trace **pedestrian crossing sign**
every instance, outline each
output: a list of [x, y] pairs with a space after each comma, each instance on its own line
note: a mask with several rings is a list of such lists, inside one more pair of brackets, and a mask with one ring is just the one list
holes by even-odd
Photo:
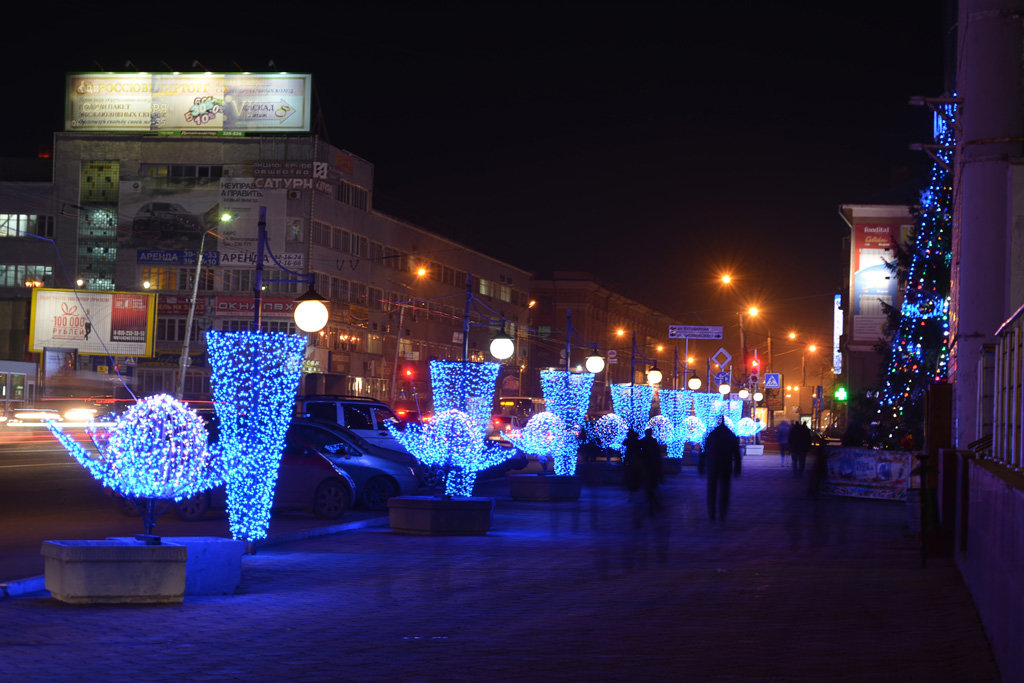
[[781, 373], [765, 373], [765, 381], [764, 385], [766, 389], [777, 389], [781, 387]]

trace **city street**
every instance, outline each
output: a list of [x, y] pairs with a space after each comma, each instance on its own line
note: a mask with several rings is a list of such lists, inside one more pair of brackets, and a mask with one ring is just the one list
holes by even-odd
[[[42, 574], [44, 563], [39, 549], [43, 540], [76, 539], [101, 539], [111, 536], [130, 536], [144, 532], [140, 517], [124, 515], [113, 497], [76, 462], [68, 454], [44, 428], [26, 429], [0, 428], [0, 570], [0, 583]], [[171, 508], [158, 518], [156, 533], [168, 536], [207, 536], [230, 537], [227, 515], [222, 511], [210, 511], [202, 521], [185, 522], [178, 519]], [[386, 513], [349, 508], [340, 520], [318, 520], [310, 512], [282, 511], [274, 513], [270, 529], [273, 534], [292, 533], [382, 516]]]
[[496, 499], [491, 531], [483, 537], [417, 537], [392, 534], [385, 520], [337, 534], [270, 545], [243, 559], [242, 585], [234, 596], [188, 596], [180, 606], [65, 605], [40, 592], [0, 601], [0, 679], [5, 680], [206, 680], [409, 681], [580, 680], [998, 681], [999, 674], [972, 601], [951, 558], [933, 557], [923, 569], [916, 539], [908, 532], [906, 503], [829, 497], [808, 499], [806, 479], [795, 479], [774, 454], [746, 457], [742, 476], [735, 480], [728, 522], [707, 521], [703, 480], [690, 466], [666, 479], [664, 514], [633, 526], [635, 507], [618, 486], [585, 486], [579, 502], [513, 502], [504, 479], [480, 483], [476, 493]]

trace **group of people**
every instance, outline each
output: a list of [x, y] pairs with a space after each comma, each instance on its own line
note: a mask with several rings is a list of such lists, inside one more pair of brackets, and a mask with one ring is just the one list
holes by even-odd
[[[707, 503], [708, 515], [711, 520], [725, 520], [728, 510], [732, 479], [740, 476], [742, 465], [742, 451], [739, 439], [720, 417], [717, 425], [706, 437], [701, 457], [699, 471], [707, 476]], [[662, 511], [663, 503], [657, 487], [664, 482], [660, 447], [649, 428], [642, 439], [633, 429], [628, 432], [625, 444], [625, 482], [634, 503], [634, 522], [639, 525], [645, 512], [652, 516]], [[782, 421], [777, 428], [776, 435], [783, 467], [788, 450], [792, 459], [793, 477], [801, 477], [806, 467], [807, 454], [815, 444], [810, 428], [802, 421]], [[824, 444], [816, 454], [816, 465], [809, 492], [815, 498], [824, 475]]]
[[780, 452], [781, 466], [785, 466], [786, 451], [790, 452], [794, 477], [802, 476], [806, 466], [806, 457], [812, 445], [812, 434], [810, 429], [803, 421], [795, 421], [792, 425], [787, 421], [783, 419], [776, 428], [776, 436]]

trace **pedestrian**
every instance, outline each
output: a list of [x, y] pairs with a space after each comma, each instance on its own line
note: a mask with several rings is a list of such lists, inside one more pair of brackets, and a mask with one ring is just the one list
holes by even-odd
[[781, 461], [779, 466], [785, 467], [786, 454], [790, 432], [790, 423], [783, 419], [776, 428], [776, 436], [779, 448]]
[[708, 479], [707, 496], [708, 513], [711, 520], [725, 520], [727, 515], [732, 477], [739, 477], [742, 463], [739, 438], [725, 425], [724, 417], [719, 417], [719, 424], [705, 438], [704, 449], [707, 455], [707, 475]]
[[658, 491], [658, 487], [663, 479], [663, 475], [660, 451], [660, 447], [657, 441], [653, 436], [653, 428], [646, 428], [644, 438], [639, 440], [640, 457], [642, 462], [641, 479], [641, 484], [645, 492], [649, 511], [652, 515], [660, 511], [662, 507]]
[[624, 469], [624, 479], [627, 490], [632, 494], [641, 488], [643, 480], [643, 460], [641, 454], [640, 444], [637, 433], [631, 428], [627, 433], [624, 445], [623, 463]]
[[811, 498], [817, 500], [821, 493], [826, 479], [828, 475], [828, 449], [827, 442], [823, 439], [814, 439], [813, 449], [814, 451], [814, 461], [810, 479], [808, 493]]
[[806, 457], [811, 445], [812, 439], [810, 430], [805, 423], [796, 420], [790, 429], [788, 442], [792, 460], [793, 474], [796, 478], [802, 476], [806, 465]]

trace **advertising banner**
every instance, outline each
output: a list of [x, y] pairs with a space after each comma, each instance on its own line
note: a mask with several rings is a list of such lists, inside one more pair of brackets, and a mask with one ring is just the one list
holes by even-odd
[[887, 451], [862, 448], [838, 448], [829, 450], [827, 475], [823, 489], [827, 493], [835, 495], [893, 500], [905, 500], [909, 486], [911, 467], [911, 453], [904, 451]]
[[[216, 296], [216, 316], [239, 316], [252, 318], [254, 314], [254, 299], [250, 296]], [[294, 317], [294, 311], [297, 303], [293, 298], [279, 297], [261, 297], [262, 319], [290, 319]]]
[[883, 328], [886, 318], [883, 305], [896, 306], [898, 294], [897, 276], [885, 265], [895, 258], [894, 244], [905, 242], [913, 226], [897, 224], [855, 224], [854, 229], [853, 252], [852, 256], [853, 288], [852, 312], [853, 318], [851, 343], [866, 346], [873, 345], [884, 337]]
[[272, 74], [208, 73], [199, 74], [75, 73], [67, 75], [65, 128], [69, 131], [144, 132], [183, 133], [191, 132], [262, 133], [277, 132], [286, 133], [309, 132], [312, 90], [310, 74]]
[[[204, 251], [204, 263], [211, 266], [254, 266], [256, 258], [259, 207], [266, 207], [268, 246], [279, 263], [292, 270], [301, 270], [304, 265], [304, 253], [286, 253], [287, 244], [296, 244], [287, 237], [295, 231], [295, 221], [287, 216], [287, 189], [267, 186], [266, 179], [225, 177], [221, 178], [174, 178], [122, 177], [120, 181], [119, 212], [130, 224], [118, 232], [118, 247], [138, 249], [137, 262], [147, 264], [194, 265], [196, 254], [202, 242]], [[264, 254], [264, 266], [277, 268], [269, 254]], [[162, 249], [151, 249], [157, 243]], [[204, 241], [202, 235], [211, 230]]]
[[151, 356], [153, 346], [153, 330], [156, 312], [156, 294], [84, 291], [50, 289], [33, 289], [30, 334], [30, 351], [40, 354], [46, 348], [59, 347], [75, 349], [79, 355]]

